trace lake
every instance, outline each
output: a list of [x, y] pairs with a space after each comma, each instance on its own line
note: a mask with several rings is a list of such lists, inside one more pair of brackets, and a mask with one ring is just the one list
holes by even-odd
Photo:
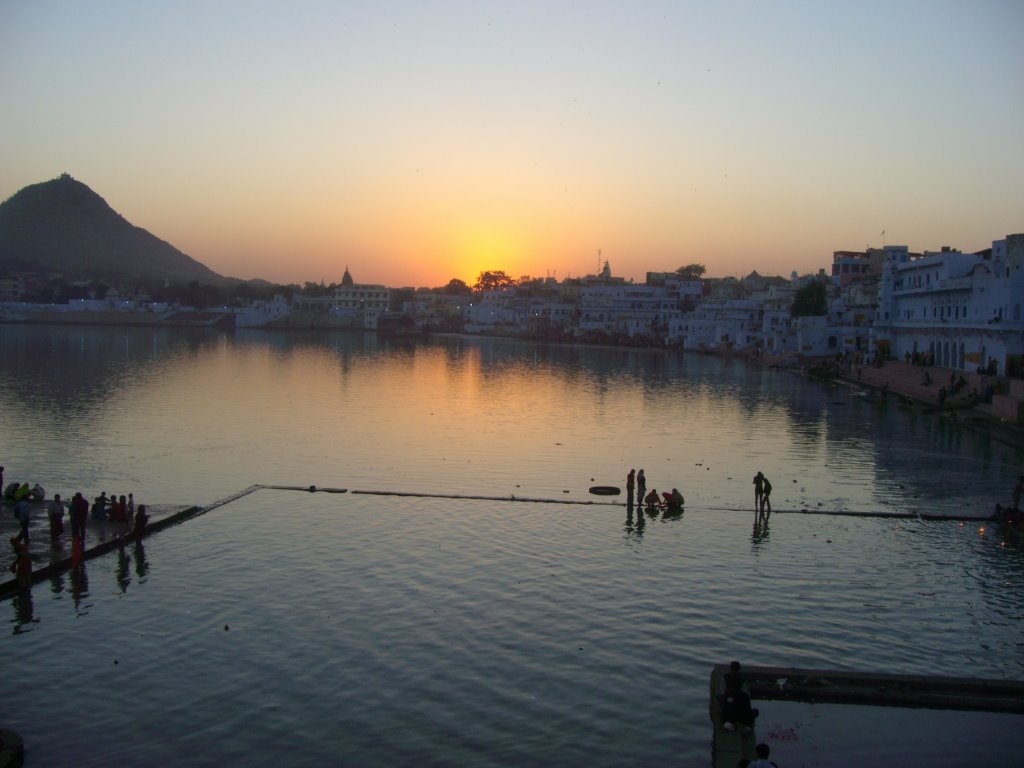
[[[1015, 679], [1024, 678], [1024, 648], [1020, 641], [1022, 553], [976, 523], [833, 515], [838, 512], [980, 516], [1008, 497], [1023, 462], [1020, 450], [930, 415], [856, 397], [854, 390], [732, 360], [668, 352], [451, 337], [416, 343], [363, 334], [288, 334], [150, 329], [0, 326], [0, 429], [5, 480], [39, 481], [51, 493], [133, 492], [138, 502], [206, 505], [254, 485], [347, 488], [346, 495], [261, 489], [131, 548], [88, 563], [86, 573], [59, 577], [10, 603], [6, 656], [23, 695], [5, 707], [4, 723], [26, 736], [31, 764], [450, 765], [707, 765], [710, 747], [706, 684], [713, 664], [738, 657], [748, 663]], [[683, 490], [687, 510], [677, 518], [638, 516], [587, 492], [593, 484], [621, 485], [633, 467], [646, 469], [648, 488]], [[753, 526], [751, 477], [760, 469], [772, 480], [774, 514], [767, 529]], [[972, 746], [997, 760], [1017, 748], [986, 735]], [[785, 743], [772, 756], [788, 767]], [[771, 702], [761, 717], [770, 732]]]

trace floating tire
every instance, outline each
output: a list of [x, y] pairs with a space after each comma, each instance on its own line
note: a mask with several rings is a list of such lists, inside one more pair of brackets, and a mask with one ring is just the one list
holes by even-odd
[[614, 486], [598, 485], [590, 487], [589, 492], [595, 495], [619, 495], [621, 492], [621, 488]]

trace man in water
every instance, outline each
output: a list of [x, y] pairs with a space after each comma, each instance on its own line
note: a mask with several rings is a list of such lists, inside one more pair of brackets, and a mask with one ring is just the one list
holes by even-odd
[[763, 484], [765, 478], [762, 472], [759, 470], [753, 479], [755, 500], [755, 511], [761, 511], [762, 507]]
[[770, 495], [773, 487], [767, 477], [762, 476], [763, 485], [762, 485], [761, 508], [761, 513], [765, 521], [767, 521], [771, 513]]
[[56, 545], [64, 530], [63, 523], [64, 506], [60, 494], [56, 494], [48, 506], [48, 515], [50, 526], [50, 531], [51, 541]]
[[140, 504], [135, 519], [135, 524], [133, 534], [139, 541], [145, 535], [149, 519], [145, 504]]
[[84, 547], [85, 527], [89, 512], [89, 504], [80, 492], [76, 492], [70, 504], [69, 515], [71, 521], [72, 537], [79, 542], [80, 547]]
[[29, 543], [30, 506], [27, 497], [23, 497], [15, 504], [15, 514], [20, 525], [20, 530], [16, 538], [18, 542], [23, 542], [27, 547]]

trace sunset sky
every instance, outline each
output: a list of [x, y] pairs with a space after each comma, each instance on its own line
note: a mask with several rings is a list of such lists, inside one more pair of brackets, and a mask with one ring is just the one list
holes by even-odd
[[0, 2], [0, 199], [65, 171], [97, 192], [119, 213], [223, 275], [285, 282], [338, 281], [347, 264], [357, 282], [439, 287], [455, 276], [472, 283], [481, 270], [501, 269], [513, 276], [579, 276], [597, 270], [599, 249], [615, 274], [642, 281], [646, 273], [702, 262], [711, 276], [815, 271], [830, 264], [832, 251], [896, 242], [920, 251], [948, 245], [972, 252], [1024, 227], [1024, 3], [1019, 0], [848, 2], [306, 2]]

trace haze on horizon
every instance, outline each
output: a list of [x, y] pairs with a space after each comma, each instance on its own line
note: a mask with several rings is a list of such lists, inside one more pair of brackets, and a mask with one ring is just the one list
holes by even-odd
[[117, 212], [222, 274], [281, 282], [338, 281], [347, 265], [358, 282], [434, 287], [496, 268], [518, 275], [572, 277], [596, 271], [599, 249], [616, 274], [642, 281], [646, 273], [702, 262], [711, 276], [817, 271], [839, 250], [898, 242], [920, 252], [948, 245], [972, 252], [1024, 227], [1024, 135], [1024, 4], [1013, 0], [832, 3], [796, 2], [491, 3], [478, 2], [291, 3], [0, 3], [0, 92], [5, 116], [0, 133], [0, 199], [66, 171], [98, 192]]

